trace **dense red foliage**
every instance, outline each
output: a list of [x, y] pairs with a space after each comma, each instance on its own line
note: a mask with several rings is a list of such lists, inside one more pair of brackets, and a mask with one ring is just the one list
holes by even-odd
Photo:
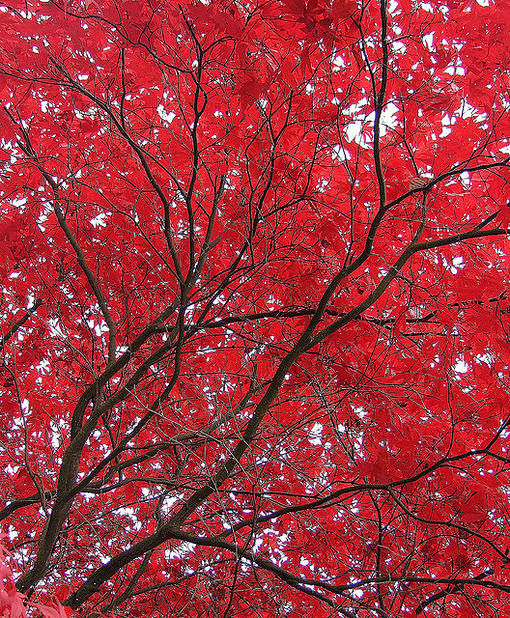
[[1, 449], [2, 543], [8, 553], [0, 564], [0, 611], [5, 616], [36, 615], [38, 607], [47, 616], [349, 616], [510, 616], [509, 394], [510, 336], [509, 255], [510, 1], [411, 0], [12, 0], [0, 8], [0, 196]]

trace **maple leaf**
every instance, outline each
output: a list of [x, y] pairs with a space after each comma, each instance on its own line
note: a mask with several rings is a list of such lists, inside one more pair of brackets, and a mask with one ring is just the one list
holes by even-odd
[[500, 225], [503, 229], [508, 229], [510, 226], [510, 201], [508, 201], [505, 206], [502, 207], [498, 213], [496, 220]]

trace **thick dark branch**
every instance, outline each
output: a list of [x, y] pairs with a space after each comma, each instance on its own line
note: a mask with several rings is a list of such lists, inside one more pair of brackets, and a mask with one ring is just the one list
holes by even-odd
[[6, 334], [0, 337], [0, 349], [4, 349], [5, 345], [12, 337], [29, 319], [37, 310], [41, 305], [43, 303], [43, 299], [37, 299], [33, 306], [25, 312], [22, 318], [21, 318], [8, 330]]

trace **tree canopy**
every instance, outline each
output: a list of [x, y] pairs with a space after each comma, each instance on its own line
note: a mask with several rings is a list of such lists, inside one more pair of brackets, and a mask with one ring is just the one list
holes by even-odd
[[492, 0], [8, 0], [0, 9], [0, 444], [1, 546], [0, 613], [4, 616], [82, 616], [283, 617], [510, 616], [509, 387], [510, 343], [509, 247], [510, 207], [510, 1]]

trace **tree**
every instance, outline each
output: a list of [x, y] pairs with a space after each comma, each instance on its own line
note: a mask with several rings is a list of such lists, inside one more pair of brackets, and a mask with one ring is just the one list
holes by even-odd
[[30, 614], [100, 616], [509, 616], [510, 479], [509, 428], [510, 303], [508, 246], [510, 159], [509, 1], [282, 0], [239, 2], [235, 0], [12, 0], [1, 9], [0, 94], [1, 209], [1, 468], [3, 544], [11, 556], [0, 569], [7, 582], [0, 590], [3, 615]]

